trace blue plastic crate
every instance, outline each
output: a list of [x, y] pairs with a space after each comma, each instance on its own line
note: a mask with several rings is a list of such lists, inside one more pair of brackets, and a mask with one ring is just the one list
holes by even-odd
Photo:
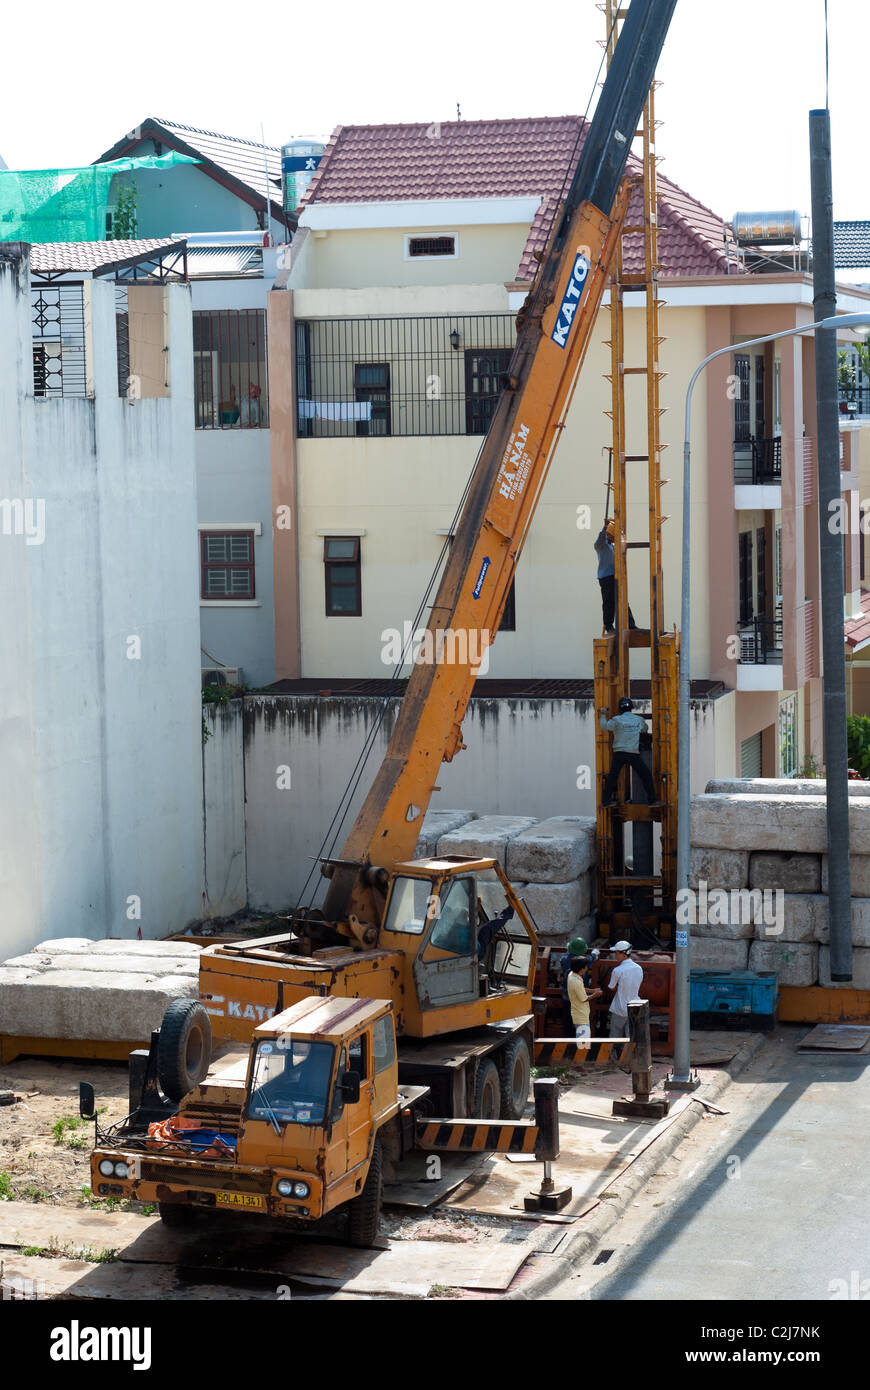
[[690, 975], [690, 1008], [693, 1024], [711, 1023], [718, 1026], [772, 1026], [775, 1020], [779, 998], [777, 972], [727, 971], [692, 971]]

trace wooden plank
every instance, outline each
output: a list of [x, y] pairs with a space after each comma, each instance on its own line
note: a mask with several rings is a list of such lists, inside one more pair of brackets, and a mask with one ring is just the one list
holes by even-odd
[[836, 989], [819, 986], [807, 987], [781, 986], [778, 1016], [781, 1022], [870, 1024], [870, 991], [854, 989]]
[[870, 1027], [844, 1024], [819, 1024], [810, 1031], [798, 1045], [798, 1050], [860, 1051], [865, 1048], [870, 1038]]
[[0, 1038], [0, 1064], [14, 1061], [20, 1056], [30, 1055], [87, 1060], [127, 1061], [131, 1051], [147, 1045], [150, 1039], [112, 1041], [88, 1039], [63, 1039], [3, 1034]]

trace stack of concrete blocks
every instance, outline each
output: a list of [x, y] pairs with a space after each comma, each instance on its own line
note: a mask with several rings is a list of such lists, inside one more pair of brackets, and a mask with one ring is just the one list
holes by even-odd
[[853, 982], [831, 985], [828, 924], [826, 800], [824, 782], [763, 779], [709, 782], [706, 794], [692, 798], [691, 887], [705, 881], [709, 890], [782, 890], [782, 923], [750, 922], [745, 909], [730, 914], [728, 923], [692, 923], [692, 969], [777, 971], [780, 985], [870, 989], [870, 782], [852, 782], [849, 789], [853, 962]]
[[[578, 934], [590, 942], [596, 934], [593, 914], [595, 847], [595, 819], [590, 817], [559, 817], [543, 820], [528, 816], [476, 816], [470, 811], [437, 811], [426, 814], [416, 854], [496, 858], [528, 908], [546, 945], [561, 946]], [[485, 908], [497, 910], [504, 898], [484, 881], [479, 892]], [[485, 877], [495, 883], [496, 875], [492, 870]]]
[[159, 1026], [167, 1005], [176, 998], [198, 998], [199, 945], [180, 941], [133, 941], [114, 939], [61, 938], [43, 942], [25, 954], [0, 964], [0, 1034], [47, 1039], [149, 1043], [151, 1031]]

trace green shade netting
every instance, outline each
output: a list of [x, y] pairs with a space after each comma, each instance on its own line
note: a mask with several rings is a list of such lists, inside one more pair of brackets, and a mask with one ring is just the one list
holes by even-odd
[[166, 155], [121, 159], [107, 163], [74, 168], [21, 171], [0, 171], [0, 241], [20, 241], [38, 244], [105, 240], [110, 184], [117, 174], [140, 169], [165, 169], [177, 164], [195, 164], [201, 162], [185, 155], [171, 152]]

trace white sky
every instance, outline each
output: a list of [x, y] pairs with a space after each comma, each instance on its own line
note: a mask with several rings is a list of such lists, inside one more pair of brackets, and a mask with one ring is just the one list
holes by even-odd
[[[183, 6], [148, 12], [110, 0], [89, 0], [73, 24], [68, 0], [41, 0], [37, 29], [7, 54], [0, 100], [0, 153], [10, 168], [60, 167], [90, 162], [148, 114], [258, 140], [262, 121], [267, 142], [277, 145], [299, 134], [327, 135], [337, 123], [454, 120], [457, 100], [466, 119], [583, 112], [592, 90], [605, 20], [593, 0], [504, 0], [488, 6], [445, 0], [427, 10], [400, 0], [289, 6], [267, 1], [249, 9], [217, 0], [191, 10]], [[728, 220], [738, 210], [809, 209], [808, 110], [824, 105], [824, 0], [679, 0], [659, 70], [659, 145], [663, 172]], [[870, 7], [865, 0], [829, 0], [835, 218], [870, 218], [870, 181], [867, 174], [866, 70], [870, 59]]]

